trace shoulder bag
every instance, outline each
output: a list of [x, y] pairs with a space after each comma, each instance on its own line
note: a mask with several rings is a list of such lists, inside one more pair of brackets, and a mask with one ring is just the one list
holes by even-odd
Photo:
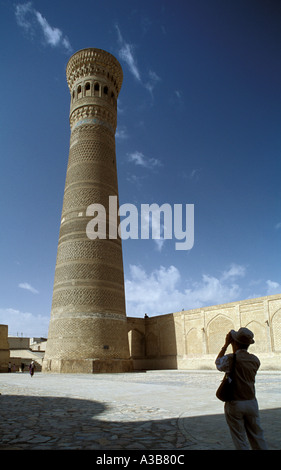
[[236, 358], [236, 354], [234, 354], [233, 357], [232, 366], [230, 372], [225, 374], [225, 375], [221, 383], [216, 392], [216, 397], [220, 400], [224, 402], [230, 401], [233, 400], [233, 389], [234, 385], [233, 376], [235, 366]]

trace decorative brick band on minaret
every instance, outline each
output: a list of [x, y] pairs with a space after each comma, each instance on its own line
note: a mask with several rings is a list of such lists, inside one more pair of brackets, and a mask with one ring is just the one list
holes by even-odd
[[118, 196], [118, 190], [115, 147], [115, 135], [117, 119], [117, 98], [122, 84], [123, 74], [119, 62], [110, 54], [102, 50], [89, 48], [77, 52], [69, 60], [66, 71], [67, 80], [71, 95], [70, 120], [71, 134], [69, 156], [65, 187], [54, 283], [51, 317], [45, 356], [43, 364], [43, 372], [71, 372], [75, 373], [108, 372], [122, 372], [132, 370], [132, 362], [129, 357], [129, 351], [125, 303], [122, 246], [120, 238], [112, 239], [88, 239], [86, 232], [87, 223], [93, 218], [86, 215], [87, 207], [94, 203], [103, 205], [108, 215], [109, 196]]

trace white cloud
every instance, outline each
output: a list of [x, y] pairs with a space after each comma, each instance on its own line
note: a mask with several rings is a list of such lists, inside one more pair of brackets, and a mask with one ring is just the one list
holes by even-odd
[[40, 292], [37, 290], [28, 283], [24, 282], [26, 283], [20, 283], [18, 287], [22, 288], [23, 289], [27, 290], [33, 293], [33, 294], [37, 294]]
[[128, 173], [127, 177], [126, 178], [127, 181], [133, 184], [135, 188], [141, 189], [143, 186], [143, 182], [145, 179], [145, 177], [134, 174]]
[[49, 318], [47, 316], [39, 315], [35, 315], [29, 312], [23, 312], [16, 309], [10, 308], [0, 308], [0, 324], [8, 325], [8, 335], [13, 336], [21, 335], [27, 337], [46, 337], [48, 333]]
[[153, 71], [149, 70], [147, 79], [142, 78], [138, 67], [133, 45], [125, 41], [118, 26], [119, 25], [115, 25], [117, 31], [119, 47], [118, 56], [119, 54], [120, 59], [124, 61], [127, 65], [130, 71], [137, 81], [143, 85], [150, 93], [152, 95], [154, 89], [157, 83], [161, 80], [159, 76]]
[[127, 64], [128, 65], [131, 72], [135, 77], [136, 79], [140, 81], [140, 74], [136, 64], [135, 58], [133, 56], [133, 46], [125, 43], [121, 48], [119, 51], [120, 58], [124, 60]]
[[128, 159], [129, 161], [134, 163], [139, 166], [152, 169], [153, 168], [161, 165], [161, 164], [160, 160], [153, 158], [149, 158], [145, 157], [143, 153], [138, 151], [133, 152], [128, 154]]
[[199, 174], [200, 170], [196, 168], [192, 170], [189, 175], [189, 179], [192, 180], [198, 181], [199, 179]]
[[154, 89], [157, 83], [161, 80], [159, 76], [154, 72], [150, 70], [149, 73], [149, 80], [146, 82], [145, 87], [151, 94], [152, 95]]
[[18, 25], [28, 31], [33, 28], [32, 27], [32, 21], [28, 16], [28, 15], [33, 13], [32, 2], [28, 2], [24, 4], [20, 4], [16, 5], [15, 10], [16, 22], [17, 20]]
[[46, 42], [52, 46], [56, 46], [61, 42], [62, 36], [62, 32], [57, 28], [52, 28], [48, 23], [46, 19], [42, 16], [40, 12], [35, 12], [36, 17], [42, 29]]
[[171, 93], [169, 101], [171, 104], [172, 105], [181, 110], [184, 105], [184, 99], [183, 94], [181, 90], [175, 90], [173, 91], [175, 92]]
[[128, 129], [124, 126], [123, 126], [119, 128], [117, 128], [116, 133], [115, 135], [116, 139], [121, 140], [126, 140], [129, 136], [127, 130]]
[[182, 97], [182, 92], [178, 90], [175, 90], [174, 92], [176, 97], [179, 99], [183, 98]]
[[72, 52], [72, 48], [68, 39], [58, 27], [52, 27], [39, 11], [35, 10], [32, 5], [32, 2], [26, 2], [28, 3], [16, 5], [15, 10], [15, 14], [17, 23], [21, 27], [27, 32], [33, 36], [37, 33], [38, 28], [39, 26], [39, 31], [43, 33], [44, 40], [46, 44], [52, 47], [61, 47], [68, 52]]
[[277, 282], [269, 280], [267, 280], [266, 283], [267, 287], [267, 291], [266, 295], [272, 295], [281, 293], [281, 285]]
[[[238, 299], [241, 292], [239, 285], [234, 281], [233, 276], [229, 276], [217, 278], [208, 274], [204, 274], [199, 282], [185, 282], [185, 287], [181, 288], [180, 286], [183, 282], [179, 271], [176, 267], [171, 265], [167, 268], [162, 266], [148, 274], [141, 266], [132, 265], [130, 268], [130, 276], [126, 278], [125, 283], [127, 310], [127, 316], [141, 317], [146, 313], [152, 316], [158, 314], [164, 314], [179, 311], [183, 309], [190, 309], [230, 302]], [[241, 276], [242, 266], [240, 272], [237, 276]], [[232, 270], [231, 266], [228, 271]]]
[[67, 51], [71, 53], [72, 51], [73, 50], [69, 40], [67, 37], [63, 37], [65, 38], [62, 38], [62, 44]]
[[135, 57], [134, 56], [134, 49], [133, 45], [130, 44], [125, 42], [122, 36], [119, 28], [117, 24], [116, 27], [117, 32], [118, 36], [118, 40], [120, 45], [119, 53], [119, 57], [128, 65], [130, 71], [137, 80], [139, 81], [141, 80], [140, 73], [137, 66]]
[[[158, 238], [160, 239], [155, 239], [153, 240], [156, 245], [157, 250], [160, 252], [162, 251], [164, 245], [165, 239], [163, 238]], [[163, 236], [163, 232], [164, 230], [162, 226], [161, 227], [161, 236]]]
[[222, 280], [226, 280], [230, 278], [240, 277], [244, 277], [246, 272], [246, 270], [245, 266], [233, 264], [231, 264], [230, 268], [227, 270], [223, 272]]
[[[153, 236], [153, 241], [155, 244], [157, 251], [161, 252], [163, 248], [165, 241], [166, 241], [165, 236], [165, 230], [167, 227], [164, 222], [165, 222], [165, 218], [158, 218], [159, 214], [159, 207], [156, 203], [156, 205], [151, 204], [148, 212], [143, 212], [141, 216], [142, 229], [148, 229], [148, 231], [152, 230]], [[153, 234], [153, 225], [154, 223], [154, 228], [156, 232]], [[155, 213], [155, 219], [153, 218]]]

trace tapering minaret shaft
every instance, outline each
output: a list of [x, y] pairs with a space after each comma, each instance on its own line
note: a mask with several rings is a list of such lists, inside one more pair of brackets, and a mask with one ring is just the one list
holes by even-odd
[[84, 49], [71, 56], [67, 66], [67, 80], [71, 95], [70, 119], [71, 133], [68, 165], [66, 178], [54, 283], [52, 308], [46, 352], [43, 365], [43, 371], [62, 372], [117, 372], [132, 370], [132, 363], [129, 356], [125, 303], [122, 246], [120, 238], [100, 238], [92, 239], [87, 236], [87, 226], [92, 218], [88, 216], [87, 208], [92, 204], [101, 204], [108, 215], [110, 195], [118, 198], [118, 190], [115, 147], [115, 135], [117, 119], [117, 99], [121, 86], [123, 76], [121, 66], [111, 54], [98, 49]]

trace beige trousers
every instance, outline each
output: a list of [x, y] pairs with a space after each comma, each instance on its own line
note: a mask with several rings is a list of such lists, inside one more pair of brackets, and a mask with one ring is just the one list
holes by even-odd
[[249, 442], [252, 450], [267, 450], [268, 448], [263, 435], [263, 431], [260, 425], [259, 412], [257, 400], [253, 399], [254, 400], [236, 401], [225, 402], [225, 417], [230, 430], [231, 436], [236, 449], [239, 450], [249, 450]]

